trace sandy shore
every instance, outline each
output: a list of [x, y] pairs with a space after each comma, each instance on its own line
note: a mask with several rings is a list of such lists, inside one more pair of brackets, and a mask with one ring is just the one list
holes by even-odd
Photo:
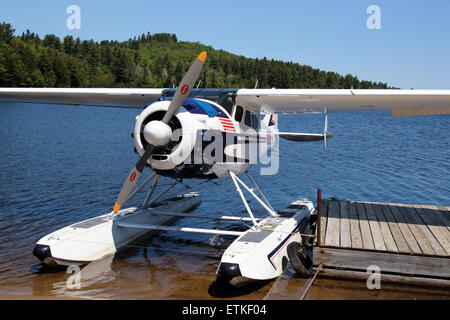
[[48, 296], [44, 296], [26, 295], [0, 295], [0, 300], [84, 300], [86, 299], [76, 298], [62, 297]]

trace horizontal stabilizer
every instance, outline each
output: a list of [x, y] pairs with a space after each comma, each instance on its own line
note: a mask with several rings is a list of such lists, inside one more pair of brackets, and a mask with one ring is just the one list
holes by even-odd
[[[320, 141], [324, 140], [324, 135], [322, 134], [299, 133], [298, 133], [284, 132], [279, 132], [274, 134], [278, 134], [281, 138], [292, 141], [306, 142], [315, 141]], [[333, 137], [334, 136], [330, 133], [326, 133], [326, 138], [328, 139]]]

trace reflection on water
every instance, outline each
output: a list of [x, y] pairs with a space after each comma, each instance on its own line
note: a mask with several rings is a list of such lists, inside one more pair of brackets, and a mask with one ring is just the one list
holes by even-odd
[[98, 287], [115, 280], [115, 274], [111, 269], [111, 264], [115, 255], [110, 255], [100, 260], [92, 262], [81, 268], [77, 266], [72, 266], [67, 268], [67, 271], [70, 275], [66, 281], [58, 282], [53, 284], [53, 289], [51, 292], [52, 295], [63, 296], [67, 296], [72, 298], [93, 297], [98, 294], [102, 297], [101, 292], [97, 289], [91, 289], [93, 286]]
[[[137, 159], [130, 136], [138, 110], [21, 104], [0, 104], [0, 170], [1, 174], [0, 195], [0, 295], [73, 298], [118, 299], [207, 299], [216, 297], [210, 293], [217, 266], [223, 251], [233, 239], [228, 237], [163, 232], [157, 236], [140, 238], [109, 260], [82, 267], [80, 289], [68, 289], [67, 282], [74, 273], [67, 273], [67, 268], [51, 269], [41, 264], [32, 254], [34, 244], [43, 236], [67, 225], [110, 211], [124, 178]], [[251, 170], [275, 208], [283, 208], [293, 200], [303, 197], [315, 199], [316, 188], [321, 187], [325, 197], [334, 196], [357, 200], [444, 205], [449, 205], [450, 139], [448, 135], [450, 116], [422, 117], [393, 119], [388, 113], [367, 114], [329, 114], [329, 129], [334, 135], [324, 153], [322, 143], [299, 143], [280, 141], [280, 172], [275, 176], [259, 176], [259, 167]], [[382, 291], [369, 291], [363, 282], [316, 279], [307, 299], [403, 298], [449, 298], [448, 292], [437, 289], [382, 284]], [[195, 212], [214, 215], [245, 215], [245, 209], [236, 194], [232, 183], [226, 179], [217, 181], [218, 185], [206, 184], [196, 181], [184, 181], [188, 186], [202, 195], [202, 203]], [[289, 268], [282, 277], [246, 292], [215, 295], [224, 298], [261, 299], [266, 297], [287, 299], [297, 297], [306, 280], [293, 277]], [[280, 116], [280, 125], [284, 131], [319, 132], [323, 131], [323, 115], [293, 116]], [[236, 223], [185, 219], [177, 221], [176, 225], [215, 228], [236, 228]], [[264, 213], [254, 200], [250, 202], [258, 217]], [[131, 206], [143, 201], [144, 194], [136, 196]], [[172, 193], [186, 192], [181, 186]]]

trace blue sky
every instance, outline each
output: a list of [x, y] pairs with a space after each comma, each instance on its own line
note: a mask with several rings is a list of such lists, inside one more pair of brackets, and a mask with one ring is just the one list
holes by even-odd
[[[386, 1], [382, 0], [310, 1], [231, 1], [155, 1], [133, 0], [122, 1], [86, 0], [17, 0], [0, 2], [0, 21], [10, 22], [19, 33], [27, 29], [42, 35], [53, 33], [61, 37], [70, 34], [85, 39], [104, 40], [124, 40], [147, 31], [176, 33], [179, 39], [185, 41], [196, 41], [240, 55], [298, 62], [328, 71], [335, 71], [344, 75], [350, 73], [357, 76], [362, 80], [382, 81], [401, 88], [450, 89], [450, 0], [406, 0]], [[70, 30], [66, 28], [67, 6], [75, 4], [81, 8], [81, 30]], [[369, 30], [365, 24], [370, 14], [365, 13], [369, 5], [378, 5], [381, 10], [381, 30]]]

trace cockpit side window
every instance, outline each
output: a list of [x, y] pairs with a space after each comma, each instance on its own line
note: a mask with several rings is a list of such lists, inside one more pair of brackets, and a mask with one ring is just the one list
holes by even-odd
[[258, 117], [255, 114], [251, 112], [246, 110], [245, 113], [244, 123], [249, 127], [250, 127], [256, 130], [259, 128], [259, 121]]
[[242, 120], [243, 113], [243, 109], [240, 105], [236, 106], [235, 116], [235, 120], [239, 122]]
[[223, 107], [230, 115], [231, 113], [233, 108], [234, 100], [232, 96], [230, 95], [225, 95], [221, 97], [215, 102], [217, 103]]
[[259, 125], [259, 121], [258, 117], [254, 114], [252, 112], [251, 116], [252, 120], [252, 128], [256, 130], [258, 129]]
[[246, 110], [245, 113], [245, 117], [244, 122], [248, 127], [252, 127], [252, 123], [251, 114], [250, 112]]

